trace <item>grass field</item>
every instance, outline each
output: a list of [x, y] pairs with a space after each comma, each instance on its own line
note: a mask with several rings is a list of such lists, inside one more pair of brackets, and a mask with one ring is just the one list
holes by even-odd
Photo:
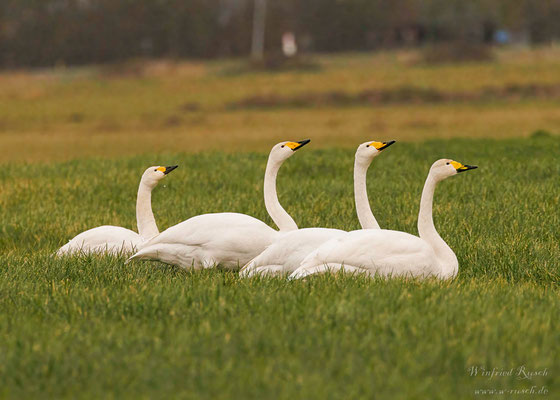
[[[434, 399], [465, 398], [533, 398], [523, 390], [547, 390], [545, 398], [559, 397], [560, 219], [558, 182], [560, 149], [558, 99], [552, 95], [440, 103], [404, 101], [385, 106], [359, 105], [229, 109], [228, 104], [272, 92], [284, 101], [307, 91], [318, 93], [344, 89], [349, 93], [370, 89], [389, 90], [411, 84], [442, 91], [475, 92], [489, 86], [560, 85], [558, 54], [540, 51], [527, 53], [501, 53], [497, 63], [431, 67], [415, 65], [407, 54], [320, 58], [320, 72], [233, 74], [236, 63], [195, 64], [155, 67], [139, 76], [105, 76], [97, 68], [37, 73], [7, 73], [0, 76], [0, 144], [4, 156], [0, 175], [0, 397], [7, 398], [338, 398]], [[250, 214], [272, 224], [263, 207], [262, 181], [268, 148], [277, 141], [309, 138], [313, 141], [284, 164], [278, 180], [279, 199], [301, 227], [318, 226], [357, 229], [351, 183], [354, 147], [365, 140], [400, 140], [373, 162], [368, 181], [371, 204], [381, 227], [414, 233], [422, 185], [431, 163], [442, 156], [477, 165], [479, 169], [445, 180], [437, 189], [434, 208], [435, 226], [459, 257], [459, 276], [451, 282], [403, 280], [384, 281], [338, 275], [293, 282], [282, 279], [240, 280], [236, 273], [217, 270], [189, 272], [156, 263], [124, 263], [125, 257], [52, 258], [52, 253], [74, 235], [90, 227], [108, 223], [135, 229], [135, 196], [141, 173], [152, 164], [180, 164], [154, 191], [153, 208], [160, 230], [204, 212], [235, 211]], [[520, 367], [546, 374], [518, 380]], [[499, 372], [513, 370], [512, 376], [483, 376], [482, 368]], [[481, 390], [507, 390], [502, 394], [486, 394]], [[552, 132], [532, 135], [538, 128]], [[182, 103], [183, 114], [173, 118]]]
[[[425, 65], [418, 63], [414, 52], [386, 53], [375, 55], [348, 54], [333, 56], [316, 56], [317, 70], [275, 73], [243, 73], [241, 61], [202, 63], [155, 62], [146, 65], [126, 64], [120, 67], [61, 69], [31, 73], [17, 72], [0, 74], [0, 143], [5, 161], [56, 161], [78, 157], [112, 157], [153, 152], [177, 151], [194, 152], [212, 150], [232, 152], [269, 150], [271, 144], [292, 136], [316, 138], [313, 146], [325, 148], [335, 145], [350, 148], [371, 135], [409, 141], [430, 138], [477, 137], [482, 138], [526, 137], [539, 128], [560, 133], [560, 77], [560, 52], [552, 48], [530, 51], [500, 51], [496, 61], [458, 65]], [[321, 107], [320, 100], [355, 95], [376, 90], [387, 91], [395, 100], [389, 103], [333, 104]], [[295, 106], [257, 109], [238, 106], [254, 99], [276, 97], [285, 101], [312, 93], [319, 102]], [[403, 92], [428, 90], [444, 96], [460, 93], [468, 96], [466, 100], [433, 104], [428, 97], [403, 96]], [[496, 96], [476, 96], [490, 91], [506, 91]]]

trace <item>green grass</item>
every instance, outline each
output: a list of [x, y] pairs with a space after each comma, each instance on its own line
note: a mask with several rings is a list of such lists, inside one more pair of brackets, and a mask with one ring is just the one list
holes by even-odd
[[[148, 165], [176, 163], [180, 165], [154, 192], [153, 207], [160, 230], [203, 212], [236, 211], [251, 214], [269, 223], [262, 200], [262, 179], [267, 153], [230, 154], [222, 152], [149, 154], [117, 159], [90, 159], [44, 164], [3, 164], [0, 175], [0, 396], [10, 398], [112, 398], [354, 398], [421, 399], [476, 398], [475, 389], [519, 389], [546, 386], [552, 399], [560, 393], [558, 384], [560, 328], [558, 320], [560, 268], [560, 194], [558, 190], [560, 139], [553, 137], [497, 140], [471, 139], [435, 140], [413, 143], [398, 142], [374, 161], [367, 185], [375, 214], [382, 227], [416, 233], [416, 218], [422, 184], [432, 161], [446, 156], [480, 168], [444, 181], [437, 188], [434, 212], [437, 229], [457, 254], [460, 264], [459, 276], [452, 282], [401, 280], [386, 281], [336, 275], [295, 282], [278, 279], [240, 280], [235, 273], [216, 270], [189, 272], [156, 263], [124, 263], [125, 258], [103, 257], [55, 259], [50, 255], [69, 238], [87, 228], [103, 224], [135, 227], [134, 200], [140, 175]], [[352, 197], [353, 148], [312, 149], [314, 142], [288, 160], [280, 172], [278, 185], [281, 201], [301, 227], [318, 226], [357, 229]], [[471, 377], [467, 368], [474, 366], [506, 370], [523, 366], [530, 370], [548, 369], [547, 376], [522, 381], [513, 377]], [[393, 138], [371, 135], [360, 140]]]

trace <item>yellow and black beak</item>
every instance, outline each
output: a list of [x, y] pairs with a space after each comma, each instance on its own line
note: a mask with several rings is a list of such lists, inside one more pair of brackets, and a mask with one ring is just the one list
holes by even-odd
[[368, 145], [368, 146], [372, 146], [376, 148], [379, 151], [383, 150], [390, 146], [396, 142], [395, 140], [390, 140], [392, 141], [382, 142], [373, 142]]
[[170, 173], [172, 171], [178, 167], [178, 165], [173, 165], [175, 166], [171, 166], [163, 167], [166, 169], [162, 172], [166, 175]]
[[304, 140], [296, 142], [288, 142], [284, 145], [295, 151], [299, 149], [304, 146], [310, 142], [310, 139], [305, 139], [307, 140]]
[[473, 169], [476, 169], [477, 167], [478, 166], [466, 165], [465, 165], [455, 161], [451, 161], [451, 165], [456, 169], [457, 173], [462, 172]]
[[461, 168], [457, 169], [457, 172], [463, 172], [469, 170], [478, 168], [477, 166], [467, 165], [463, 165]]

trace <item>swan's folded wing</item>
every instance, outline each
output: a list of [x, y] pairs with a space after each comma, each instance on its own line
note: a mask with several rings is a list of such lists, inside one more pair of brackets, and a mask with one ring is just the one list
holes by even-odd
[[265, 267], [270, 274], [278, 274], [291, 272], [298, 268], [302, 260], [311, 252], [325, 242], [335, 237], [341, 236], [347, 232], [335, 229], [318, 228], [305, 228], [303, 229], [280, 233], [279, 238], [276, 240], [261, 253], [247, 264], [242, 271], [242, 275], [250, 276], [258, 269], [264, 271]]
[[417, 237], [403, 232], [386, 230], [370, 229], [350, 232], [342, 237], [327, 242], [306, 258], [300, 266], [304, 269], [331, 263], [351, 266], [357, 268], [364, 268], [382, 274], [389, 274], [397, 271], [399, 267], [417, 263], [418, 259], [432, 260], [433, 252], [426, 243]]
[[338, 236], [330, 239], [326, 241], [306, 255], [301, 262], [299, 267], [319, 264], [322, 262], [321, 260], [328, 258], [331, 250], [338, 248], [344, 241], [348, 234], [352, 232], [348, 232], [343, 235]]

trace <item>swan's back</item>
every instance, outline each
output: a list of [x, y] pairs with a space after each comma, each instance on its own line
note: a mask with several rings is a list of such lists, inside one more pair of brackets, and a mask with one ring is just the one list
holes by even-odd
[[90, 229], [79, 234], [72, 239], [55, 253], [59, 256], [80, 253], [116, 254], [125, 253], [130, 253], [137, 250], [142, 242], [142, 240], [138, 233], [122, 227], [106, 225]]
[[391, 275], [411, 275], [415, 276], [439, 273], [439, 264], [434, 252], [428, 243], [416, 236], [404, 232], [379, 229], [369, 229], [349, 232], [345, 235], [328, 241], [306, 257], [297, 271], [313, 268], [327, 264], [340, 265], [345, 265], [360, 269], [370, 274]]
[[219, 264], [227, 268], [239, 268], [266, 248], [277, 237], [278, 233], [263, 222], [253, 217], [237, 213], [215, 213], [196, 216], [167, 229], [151, 240], [136, 254], [130, 259], [151, 260], [156, 260], [183, 267], [210, 267]]

